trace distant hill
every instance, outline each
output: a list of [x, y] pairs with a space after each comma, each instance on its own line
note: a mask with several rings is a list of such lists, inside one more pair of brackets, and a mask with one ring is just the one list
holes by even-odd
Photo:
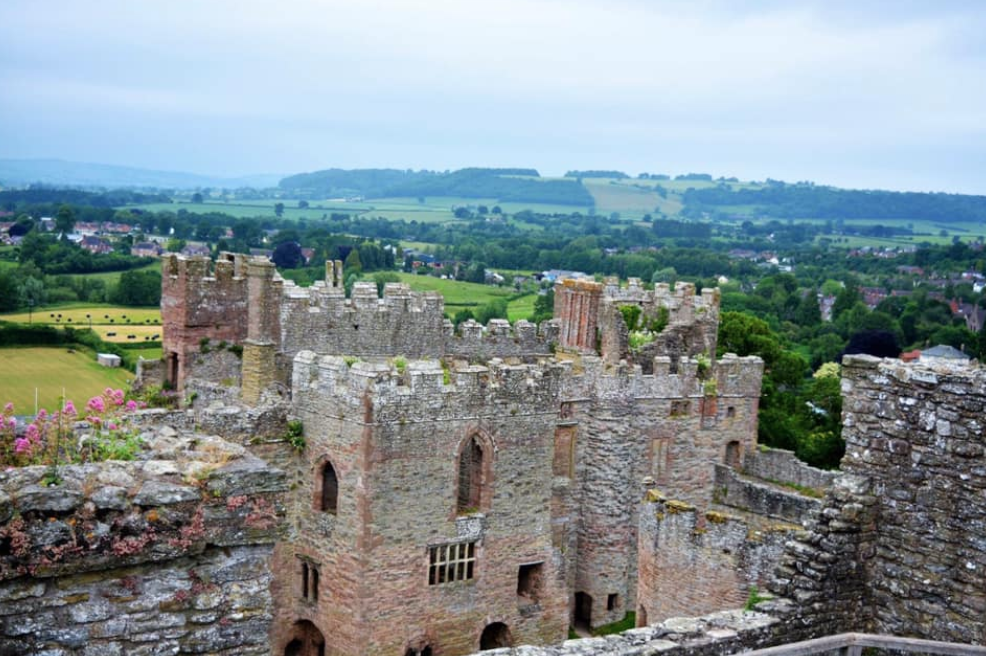
[[496, 199], [503, 202], [520, 202], [543, 203], [588, 207], [594, 205], [593, 197], [579, 180], [543, 180], [536, 169], [510, 168], [504, 169], [468, 168], [451, 172], [417, 171], [390, 169], [359, 169], [355, 170], [329, 169], [290, 176], [280, 181], [279, 188], [297, 195], [323, 198], [361, 196], [365, 198], [450, 196], [455, 197]]
[[265, 174], [227, 178], [182, 172], [154, 170], [103, 164], [73, 162], [54, 159], [0, 159], [0, 185], [23, 185], [37, 183], [86, 187], [178, 189], [208, 187], [238, 188], [242, 187], [265, 188], [276, 186], [282, 176], [274, 174]]

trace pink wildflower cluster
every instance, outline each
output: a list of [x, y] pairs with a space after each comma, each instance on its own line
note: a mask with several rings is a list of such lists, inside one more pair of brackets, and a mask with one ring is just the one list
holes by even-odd
[[[72, 428], [72, 424], [79, 418], [79, 411], [71, 400], [67, 400], [60, 411], [50, 413], [42, 408], [28, 425], [19, 431], [14, 406], [10, 401], [4, 405], [0, 419], [0, 466], [20, 466], [34, 464], [51, 464], [46, 461], [58, 456], [52, 449], [56, 436]], [[89, 399], [85, 407], [84, 419], [97, 429], [118, 430], [123, 426], [126, 412], [133, 412], [147, 405], [142, 402], [126, 401], [123, 390], [106, 388], [101, 395]], [[75, 456], [84, 458], [81, 453]]]

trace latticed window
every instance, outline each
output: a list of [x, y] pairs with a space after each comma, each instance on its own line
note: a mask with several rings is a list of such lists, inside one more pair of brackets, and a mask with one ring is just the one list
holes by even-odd
[[429, 585], [435, 585], [473, 579], [475, 563], [475, 542], [460, 543], [434, 546], [429, 548]]
[[477, 439], [474, 435], [463, 449], [460, 456], [457, 503], [458, 512], [464, 512], [478, 510], [480, 506], [484, 452]]

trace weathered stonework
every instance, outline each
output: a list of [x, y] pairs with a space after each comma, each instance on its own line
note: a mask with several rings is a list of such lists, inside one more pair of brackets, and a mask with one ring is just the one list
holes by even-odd
[[[716, 463], [740, 466], [755, 443], [761, 362], [757, 358], [714, 357], [719, 298], [712, 290], [698, 297], [690, 285], [646, 291], [640, 284], [560, 283], [556, 289], [556, 319], [537, 327], [526, 322], [463, 323], [457, 333], [444, 315], [442, 298], [389, 283], [379, 299], [374, 284], [356, 283], [349, 299], [343, 294], [341, 270], [333, 264], [324, 282], [305, 289], [279, 280], [270, 267], [245, 263], [249, 303], [239, 386], [189, 378], [184, 382], [197, 393], [194, 414], [199, 425], [245, 444], [288, 469], [295, 492], [288, 539], [276, 548], [273, 586], [278, 616], [271, 638], [275, 651], [325, 648], [328, 654], [399, 653], [428, 649], [441, 654], [467, 654], [483, 644], [559, 642], [572, 622], [594, 627], [617, 621], [637, 607], [639, 496], [651, 481], [694, 503], [711, 505]], [[627, 329], [618, 307], [637, 303], [645, 315], [668, 319], [646, 351], [626, 352]], [[279, 408], [305, 425], [305, 448], [295, 457], [272, 428], [259, 429], [261, 416], [286, 418]], [[468, 554], [471, 575], [464, 580], [434, 582], [436, 553], [451, 553]], [[475, 497], [463, 504], [465, 458], [471, 448], [478, 452]], [[732, 605], [735, 585], [709, 602], [708, 610]], [[483, 632], [500, 626], [493, 638]]]
[[168, 653], [269, 654], [268, 634], [273, 613], [271, 556], [284, 512], [285, 475], [246, 453], [243, 447], [211, 437], [160, 426], [144, 431], [150, 458], [134, 462], [107, 462], [59, 468], [60, 485], [44, 486], [45, 467], [25, 467], [0, 473], [3, 525], [0, 529], [0, 654], [151, 654]]

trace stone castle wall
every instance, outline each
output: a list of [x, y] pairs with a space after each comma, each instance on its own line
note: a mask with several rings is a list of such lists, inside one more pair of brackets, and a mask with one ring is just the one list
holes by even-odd
[[200, 652], [223, 654], [267, 654], [273, 602], [269, 587], [271, 581], [270, 558], [284, 513], [285, 475], [236, 446], [218, 439], [157, 427], [142, 434], [153, 449], [153, 459], [134, 462], [109, 462], [59, 467], [60, 485], [44, 486], [47, 467], [24, 467], [0, 473], [0, 536], [0, 653], [117, 654]]
[[[296, 618], [311, 618], [333, 642], [330, 654], [403, 653], [410, 646], [430, 646], [437, 653], [467, 653], [477, 647], [482, 629], [492, 622], [505, 622], [516, 642], [541, 643], [564, 640], [568, 625], [568, 600], [560, 554], [552, 545], [550, 481], [562, 366], [488, 364], [444, 370], [438, 361], [411, 361], [401, 368], [381, 362], [346, 362], [343, 358], [303, 352], [296, 357], [294, 372], [295, 409], [304, 423], [308, 443], [299, 476], [298, 533], [291, 542], [280, 546], [279, 578], [288, 582], [279, 597], [287, 626]], [[435, 546], [474, 542], [475, 572], [473, 579], [433, 585], [429, 579], [429, 549]], [[482, 486], [475, 507], [457, 511], [459, 455], [473, 436], [481, 443], [484, 457]], [[322, 586], [318, 603], [302, 601], [296, 581], [299, 559], [317, 565]], [[339, 480], [338, 509], [333, 513], [320, 509], [320, 478], [328, 461]], [[537, 565], [537, 592], [518, 594], [520, 567]]]
[[640, 566], [637, 611], [639, 624], [654, 623], [673, 617], [696, 615], [742, 607], [748, 598], [751, 588], [765, 589], [794, 527], [782, 524], [755, 531], [741, 518], [715, 511], [701, 512], [689, 504], [665, 498], [655, 491], [649, 491], [640, 512], [639, 556]]
[[823, 470], [811, 466], [797, 459], [793, 452], [785, 450], [762, 446], [747, 454], [742, 473], [769, 481], [778, 481], [816, 490], [822, 491], [830, 487], [840, 472]]
[[875, 534], [860, 552], [874, 614], [872, 620], [875, 631], [976, 644], [986, 644], [986, 484], [984, 417], [986, 406], [986, 371], [975, 366], [911, 364], [859, 356], [844, 361], [844, 431], [846, 450], [841, 469], [849, 476], [865, 477], [870, 495], [878, 499], [879, 513]]
[[798, 523], [822, 506], [821, 499], [803, 494], [795, 490], [742, 476], [733, 469], [723, 465], [715, 465], [715, 473], [713, 499], [716, 503], [752, 513], [761, 517], [782, 521]]
[[202, 340], [240, 344], [247, 338], [248, 312], [247, 257], [240, 255], [225, 254], [213, 265], [207, 257], [193, 257], [187, 258], [172, 254], [162, 259], [162, 344], [165, 362], [164, 378], [180, 390], [188, 373], [188, 361], [200, 348]]

